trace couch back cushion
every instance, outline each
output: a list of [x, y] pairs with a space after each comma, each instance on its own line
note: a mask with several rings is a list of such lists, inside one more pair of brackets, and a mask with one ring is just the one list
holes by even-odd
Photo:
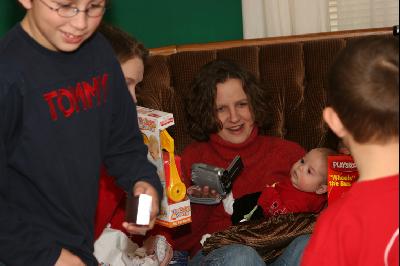
[[[187, 92], [194, 77], [203, 65], [215, 59], [230, 59], [244, 66], [258, 78], [262, 86], [270, 97], [272, 110], [265, 110], [271, 112], [273, 123], [266, 133], [297, 142], [307, 150], [322, 146], [335, 148], [338, 140], [323, 122], [322, 111], [326, 103], [327, 72], [336, 55], [348, 42], [363, 37], [353, 37], [333, 38], [260, 45], [248, 45], [230, 48], [179, 52], [168, 55], [154, 55], [150, 57], [146, 65], [143, 87], [138, 96], [140, 105], [173, 113], [175, 120], [175, 126], [167, 129], [175, 141], [176, 153], [180, 154], [185, 146], [192, 141], [185, 126], [185, 118], [183, 106], [183, 96]], [[384, 36], [391, 37], [386, 32]]]

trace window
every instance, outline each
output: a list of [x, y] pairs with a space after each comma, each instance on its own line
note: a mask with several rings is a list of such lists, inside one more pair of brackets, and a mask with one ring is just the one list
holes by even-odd
[[399, 23], [399, 0], [328, 0], [330, 28], [331, 31], [356, 29], [369, 28], [386, 27], [400, 24]]

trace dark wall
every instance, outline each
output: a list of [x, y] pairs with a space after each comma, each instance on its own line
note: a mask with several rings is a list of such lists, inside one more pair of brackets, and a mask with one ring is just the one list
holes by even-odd
[[[106, 13], [105, 20], [118, 26], [135, 36], [145, 44], [148, 48], [177, 44], [200, 43], [242, 39], [243, 34], [242, 27], [241, 0], [175, 0], [171, 1], [149, 0], [142, 1], [134, 0], [112, 0]], [[2, 0], [0, 3], [0, 37], [14, 24], [21, 19], [23, 15], [23, 11], [18, 5], [16, 0]]]
[[4, 1], [0, 1], [0, 37], [11, 27], [18, 21], [21, 19], [24, 13], [24, 10], [17, 4], [17, 0], [8, 0]]

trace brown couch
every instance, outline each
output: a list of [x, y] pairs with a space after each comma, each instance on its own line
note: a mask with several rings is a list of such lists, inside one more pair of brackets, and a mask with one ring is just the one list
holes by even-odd
[[371, 35], [379, 35], [392, 36], [392, 28], [373, 29], [324, 33], [297, 36], [221, 42], [195, 45], [181, 45], [152, 49], [145, 72], [143, 87], [138, 93], [139, 105], [174, 113], [176, 125], [168, 130], [175, 141], [176, 153], [180, 154], [185, 146], [192, 141], [186, 129], [182, 98], [190, 85], [191, 81], [202, 65], [214, 59], [221, 58], [228, 58], [236, 61], [243, 65], [256, 75], [265, 89], [272, 98], [272, 108], [273, 124], [267, 133], [297, 142], [308, 150], [317, 146], [336, 147], [337, 139], [324, 125], [321, 114], [326, 102], [325, 88], [328, 68], [338, 51], [354, 40]]

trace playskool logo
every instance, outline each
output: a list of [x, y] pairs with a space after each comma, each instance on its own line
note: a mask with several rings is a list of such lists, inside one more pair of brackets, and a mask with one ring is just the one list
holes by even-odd
[[160, 125], [163, 126], [170, 124], [173, 125], [174, 123], [174, 118], [172, 117], [166, 120], [161, 122]]
[[54, 121], [58, 120], [60, 112], [66, 119], [76, 112], [86, 111], [96, 106], [100, 106], [106, 102], [107, 92], [107, 86], [108, 74], [104, 74], [101, 76], [93, 77], [91, 83], [85, 81], [79, 82], [74, 86], [70, 86], [66, 88], [62, 88], [56, 89], [42, 95], [48, 105], [51, 118]]
[[352, 162], [334, 161], [332, 163], [332, 169], [336, 171], [348, 172], [352, 172], [357, 170], [357, 168], [356, 163]]

